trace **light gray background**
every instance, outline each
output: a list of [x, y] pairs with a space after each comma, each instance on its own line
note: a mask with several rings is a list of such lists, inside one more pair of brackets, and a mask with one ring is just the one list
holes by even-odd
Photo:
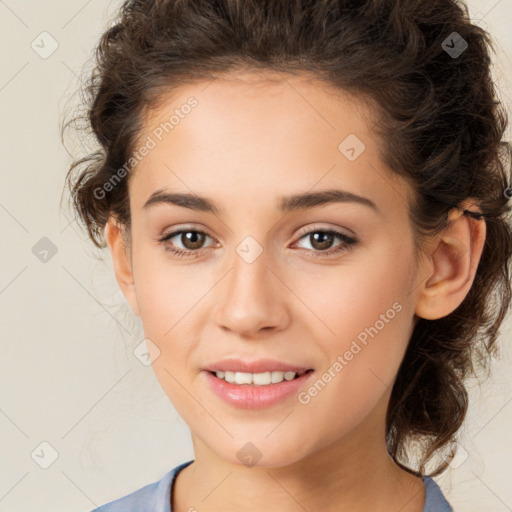
[[[42, 2], [15, 0], [0, 1], [0, 35], [2, 42], [0, 76], [0, 225], [3, 233], [0, 273], [1, 348], [0, 397], [0, 512], [84, 512], [160, 478], [164, 473], [179, 463], [194, 458], [188, 428], [173, 409], [150, 369], [142, 364], [131, 352], [144, 339], [139, 319], [132, 316], [115, 280], [108, 251], [95, 250], [68, 210], [58, 208], [64, 177], [71, 159], [60, 142], [59, 127], [67, 102], [76, 92], [81, 68], [88, 60], [109, 16], [116, 10], [120, 2], [46, 0]], [[464, 449], [454, 465], [438, 481], [457, 512], [476, 511], [503, 512], [512, 510], [512, 487], [510, 483], [512, 404], [510, 320], [502, 327], [502, 358], [493, 365], [493, 375], [482, 388], [472, 387], [470, 411], [460, 439]], [[469, 2], [472, 19], [491, 33], [497, 46], [494, 72], [501, 98], [511, 112], [512, 100], [512, 0], [473, 0]], [[43, 263], [31, 250], [45, 236], [57, 247], [57, 253]], [[39, 35], [46, 30], [59, 45], [55, 52], [43, 59], [40, 54], [51, 49], [51, 39]], [[58, 457], [46, 470], [40, 466], [51, 462], [51, 448], [42, 442], [50, 443]], [[66, 142], [71, 150], [77, 149], [76, 143]], [[37, 52], [30, 45], [39, 44]]]

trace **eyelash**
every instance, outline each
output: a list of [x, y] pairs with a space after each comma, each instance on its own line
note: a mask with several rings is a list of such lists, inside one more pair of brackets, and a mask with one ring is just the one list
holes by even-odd
[[[339, 254], [345, 251], [351, 250], [360, 241], [334, 229], [328, 229], [314, 228], [298, 235], [298, 240], [314, 233], [322, 233], [332, 235], [342, 240], [343, 244], [333, 249], [329, 249], [325, 251], [321, 251], [312, 249], [303, 249], [313, 253], [312, 258], [328, 258]], [[193, 250], [186, 250], [174, 248], [165, 243], [170, 239], [178, 235], [189, 232], [203, 234], [212, 238], [208, 233], [200, 230], [185, 228], [168, 234], [158, 240], [158, 242], [164, 244], [165, 250], [170, 252], [175, 256], [179, 258], [186, 257], [190, 255], [194, 258], [199, 256], [201, 249]]]

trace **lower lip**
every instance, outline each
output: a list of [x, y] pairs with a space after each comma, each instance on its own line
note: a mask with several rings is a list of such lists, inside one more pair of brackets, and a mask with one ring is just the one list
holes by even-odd
[[225, 380], [218, 378], [212, 373], [208, 371], [204, 371], [209, 384], [214, 393], [215, 393], [226, 402], [239, 408], [248, 409], [258, 409], [272, 406], [285, 400], [293, 395], [297, 394], [301, 387], [305, 385], [312, 377], [314, 371], [308, 371], [297, 378], [292, 380], [268, 385], [258, 386], [243, 384], [240, 385], [226, 382]]

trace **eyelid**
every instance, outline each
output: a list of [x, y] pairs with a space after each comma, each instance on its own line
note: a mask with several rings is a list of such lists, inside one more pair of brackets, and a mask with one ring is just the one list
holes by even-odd
[[301, 238], [305, 235], [317, 231], [329, 232], [333, 232], [338, 233], [354, 240], [355, 242], [360, 240], [354, 235], [352, 231], [345, 228], [336, 227], [332, 226], [327, 226], [319, 224], [313, 224], [300, 229], [298, 233], [293, 237], [297, 238]]
[[162, 234], [158, 239], [166, 238], [172, 235], [173, 236], [182, 232], [193, 231], [206, 234], [212, 239], [217, 240], [215, 236], [213, 236], [209, 230], [203, 226], [191, 225], [183, 225], [172, 229], [167, 233]]

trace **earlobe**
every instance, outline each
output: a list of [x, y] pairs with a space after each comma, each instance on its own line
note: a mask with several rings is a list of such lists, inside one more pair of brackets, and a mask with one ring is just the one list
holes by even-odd
[[468, 293], [472, 286], [483, 249], [486, 233], [486, 225], [484, 220], [478, 220], [470, 215], [464, 214], [463, 208], [452, 210], [449, 215], [449, 224], [443, 233], [438, 238], [434, 250], [430, 253], [429, 262], [428, 277], [421, 283], [415, 314], [422, 318], [432, 320], [438, 319], [448, 315], [460, 305]]
[[135, 315], [139, 316], [138, 307], [136, 297], [133, 273], [129, 247], [126, 246], [121, 225], [117, 222], [115, 218], [111, 216], [105, 226], [105, 239], [110, 250], [116, 279], [120, 288], [131, 307]]

